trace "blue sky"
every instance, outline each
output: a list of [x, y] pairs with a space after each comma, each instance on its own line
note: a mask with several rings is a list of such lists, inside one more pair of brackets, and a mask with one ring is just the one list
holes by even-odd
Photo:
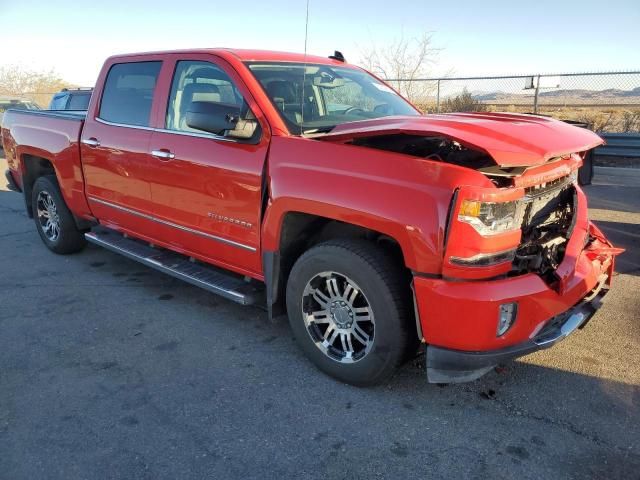
[[[342, 50], [348, 60], [354, 61], [373, 43], [382, 46], [402, 36], [411, 37], [426, 31], [433, 32], [434, 46], [443, 48], [432, 74], [451, 73], [461, 75], [618, 70], [640, 69], [640, 1], [521, 1], [409, 0], [383, 1], [311, 0], [308, 52], [327, 56], [336, 49]], [[92, 85], [104, 58], [115, 53], [177, 48], [227, 46], [246, 48], [261, 48], [301, 52], [304, 48], [305, 0], [177, 1], [136, 1], [74, 2], [63, 0], [45, 2], [0, 0], [2, 42], [0, 65], [19, 64], [38, 70], [55, 69], [65, 80], [84, 85]]]

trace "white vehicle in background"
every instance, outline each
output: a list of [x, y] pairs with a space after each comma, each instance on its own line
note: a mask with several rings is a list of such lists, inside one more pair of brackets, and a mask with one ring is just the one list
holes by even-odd
[[0, 97], [0, 127], [2, 124], [2, 120], [5, 111], [11, 108], [15, 109], [32, 110], [42, 110], [39, 106], [30, 100], [12, 97]]
[[[11, 108], [15, 109], [30, 110], [41, 110], [41, 108], [35, 103], [30, 100], [23, 99], [14, 97], [0, 97], [0, 127], [1, 129], [4, 112]], [[4, 156], [4, 152], [1, 140], [0, 142], [0, 156]]]

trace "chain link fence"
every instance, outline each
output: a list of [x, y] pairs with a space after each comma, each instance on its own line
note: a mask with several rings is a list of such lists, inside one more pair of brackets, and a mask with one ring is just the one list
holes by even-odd
[[545, 114], [563, 120], [572, 120], [587, 124], [591, 129], [601, 132], [640, 132], [640, 71], [611, 72], [525, 75], [481, 77], [454, 77], [411, 79], [391, 79], [387, 81], [425, 112], [432, 113], [459, 111], [492, 111]]

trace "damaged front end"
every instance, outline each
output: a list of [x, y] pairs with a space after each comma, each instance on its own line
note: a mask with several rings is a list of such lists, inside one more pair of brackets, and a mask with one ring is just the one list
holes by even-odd
[[547, 279], [550, 284], [554, 279], [552, 275], [564, 258], [567, 243], [571, 235], [576, 219], [577, 203], [578, 199], [574, 184], [577, 175], [571, 174], [548, 183], [527, 188], [521, 204], [522, 217], [520, 226], [522, 234], [520, 243], [515, 253], [513, 262], [512, 273], [517, 274], [536, 272]]
[[[322, 140], [393, 152], [432, 162], [444, 163], [477, 171], [491, 181], [493, 188], [480, 181], [478, 185], [460, 185], [454, 194], [444, 237], [443, 277], [457, 279], [481, 279], [518, 276], [528, 273], [536, 273], [555, 289], [561, 282], [556, 271], [565, 258], [567, 246], [582, 212], [583, 231], [587, 228], [586, 207], [580, 210], [581, 192], [577, 184], [577, 172], [586, 151], [603, 142], [596, 134], [549, 118], [514, 114], [481, 113], [467, 114], [428, 115], [420, 118], [394, 117], [354, 123], [339, 126]], [[582, 248], [590, 243], [586, 236]]]
[[[491, 189], [485, 187], [461, 186], [457, 192], [448, 228], [443, 269], [444, 277], [471, 279], [513, 277], [535, 272], [551, 288], [560, 292], [562, 285], [562, 275], [557, 271], [566, 258], [568, 245], [575, 234], [580, 238], [580, 250], [587, 248], [593, 240], [588, 232], [590, 223], [587, 218], [586, 199], [577, 183], [577, 170], [581, 163], [580, 155], [573, 154], [556, 159], [541, 167], [534, 167], [512, 176], [501, 176], [498, 181], [502, 187]], [[513, 205], [510, 213], [504, 208], [492, 208], [499, 213], [483, 220], [481, 214], [486, 205]], [[507, 225], [501, 229], [478, 229], [474, 223], [477, 218], [487, 225]], [[483, 252], [485, 259], [482, 265], [460, 260], [478, 257], [478, 252]], [[476, 203], [480, 205], [476, 212], [468, 206]], [[511, 216], [509, 221], [504, 217]]]
[[440, 275], [414, 275], [413, 286], [421, 337], [426, 345], [426, 369], [429, 382], [444, 383], [470, 381], [484, 374], [496, 364], [553, 345], [585, 325], [600, 306], [611, 282], [616, 255], [623, 251], [614, 247], [588, 218], [586, 196], [577, 183], [577, 173], [586, 152], [603, 141], [593, 133], [549, 119], [532, 116], [499, 114], [456, 114], [431, 116], [417, 121], [401, 118], [344, 127], [326, 139], [361, 147], [380, 149], [410, 156], [419, 161], [441, 163], [443, 170], [472, 169], [478, 174], [466, 172], [446, 186], [453, 189], [446, 222], [441, 228], [442, 261]]
[[[514, 204], [513, 227], [521, 229], [521, 238], [518, 247], [509, 251], [502, 249], [495, 257], [482, 253], [464, 257], [453, 255], [454, 263], [464, 266], [488, 266], [501, 260], [511, 261], [512, 266], [508, 274], [513, 275], [536, 272], [552, 283], [553, 273], [564, 257], [565, 248], [575, 223], [577, 199], [575, 184], [580, 158], [553, 159], [576, 169], [568, 173], [563, 169], [546, 177], [552, 179], [523, 187], [523, 195]], [[477, 170], [484, 174], [500, 189], [518, 188], [514, 179], [522, 177], [526, 172], [530, 175], [535, 172], [525, 167], [500, 167], [484, 152], [463, 146], [457, 141], [440, 137], [422, 137], [406, 135], [394, 135], [357, 139], [351, 144], [416, 156], [433, 161], [449, 163]], [[501, 220], [494, 217], [491, 221], [496, 222]], [[493, 234], [489, 230], [485, 235]]]

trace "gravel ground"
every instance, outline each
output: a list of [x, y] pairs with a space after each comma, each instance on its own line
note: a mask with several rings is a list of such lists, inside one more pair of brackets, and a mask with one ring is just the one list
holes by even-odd
[[600, 177], [588, 190], [592, 216], [615, 243], [629, 249], [619, 260], [615, 287], [590, 325], [550, 350], [529, 355], [470, 384], [443, 386], [429, 385], [418, 363], [407, 365], [386, 385], [365, 390], [343, 385], [319, 373], [302, 357], [285, 322], [270, 323], [261, 309], [241, 307], [93, 246], [74, 256], [56, 256], [45, 249], [24, 210], [22, 196], [0, 189], [0, 390], [0, 478], [14, 479], [337, 478], [397, 478], [640, 479], [640, 184], [640, 177]]

